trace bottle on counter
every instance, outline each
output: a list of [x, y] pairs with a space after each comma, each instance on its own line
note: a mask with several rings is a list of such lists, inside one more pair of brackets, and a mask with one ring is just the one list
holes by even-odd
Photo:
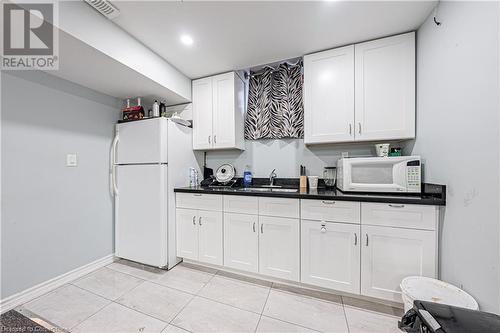
[[162, 101], [161, 101], [159, 105], [160, 115], [162, 117], [166, 117], [167, 115], [166, 104], [166, 100]]
[[157, 100], [155, 100], [152, 106], [152, 116], [155, 117], [159, 117], [160, 115], [160, 108], [159, 104]]
[[189, 170], [189, 186], [192, 187], [197, 187], [199, 182], [199, 179], [198, 170], [192, 167], [190, 167]]
[[243, 175], [243, 185], [246, 187], [248, 187], [252, 185], [252, 173], [250, 170], [250, 166], [248, 165], [247, 164]]

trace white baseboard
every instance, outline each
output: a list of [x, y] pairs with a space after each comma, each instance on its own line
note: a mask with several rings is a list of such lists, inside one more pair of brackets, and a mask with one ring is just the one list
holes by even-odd
[[79, 278], [95, 270], [103, 267], [111, 263], [115, 260], [114, 254], [111, 254], [95, 261], [65, 273], [15, 294], [5, 298], [0, 301], [0, 313], [3, 313], [57, 288], [69, 282]]
[[398, 302], [360, 295], [316, 286], [299, 282], [292, 281], [251, 272], [235, 269], [228, 267], [210, 264], [202, 262], [187, 259], [183, 259], [183, 262], [209, 268], [223, 271], [251, 278], [263, 280], [269, 282], [281, 284], [297, 288], [308, 290], [321, 292], [339, 296], [343, 296], [357, 299], [388, 306], [403, 309], [403, 302]]

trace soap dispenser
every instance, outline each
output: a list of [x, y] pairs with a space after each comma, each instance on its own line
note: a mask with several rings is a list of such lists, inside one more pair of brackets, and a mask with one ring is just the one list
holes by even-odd
[[244, 187], [248, 187], [252, 185], [252, 174], [250, 170], [250, 166], [248, 165], [246, 165], [246, 166], [243, 177], [243, 183]]

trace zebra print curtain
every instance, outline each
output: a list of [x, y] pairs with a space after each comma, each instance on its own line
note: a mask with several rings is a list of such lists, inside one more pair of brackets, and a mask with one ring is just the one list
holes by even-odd
[[295, 138], [303, 138], [303, 121], [304, 115], [303, 111], [302, 88], [303, 83], [302, 76], [302, 63], [295, 65], [290, 65], [284, 62], [277, 69], [265, 68], [262, 73], [251, 75], [249, 86], [248, 104], [245, 122], [245, 139], [251, 140], [264, 139]]

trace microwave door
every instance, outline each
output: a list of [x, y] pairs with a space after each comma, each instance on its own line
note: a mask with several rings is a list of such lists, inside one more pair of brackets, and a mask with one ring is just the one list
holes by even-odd
[[394, 165], [393, 172], [393, 185], [395, 189], [395, 191], [400, 192], [406, 192], [407, 176], [407, 161], [403, 161]]
[[379, 161], [368, 161], [365, 159], [357, 161], [351, 161], [348, 179], [350, 183], [348, 187], [350, 191], [365, 192], [400, 192], [404, 191], [404, 187], [398, 175], [401, 173], [397, 171], [400, 163], [395, 160], [388, 159], [382, 163]]

